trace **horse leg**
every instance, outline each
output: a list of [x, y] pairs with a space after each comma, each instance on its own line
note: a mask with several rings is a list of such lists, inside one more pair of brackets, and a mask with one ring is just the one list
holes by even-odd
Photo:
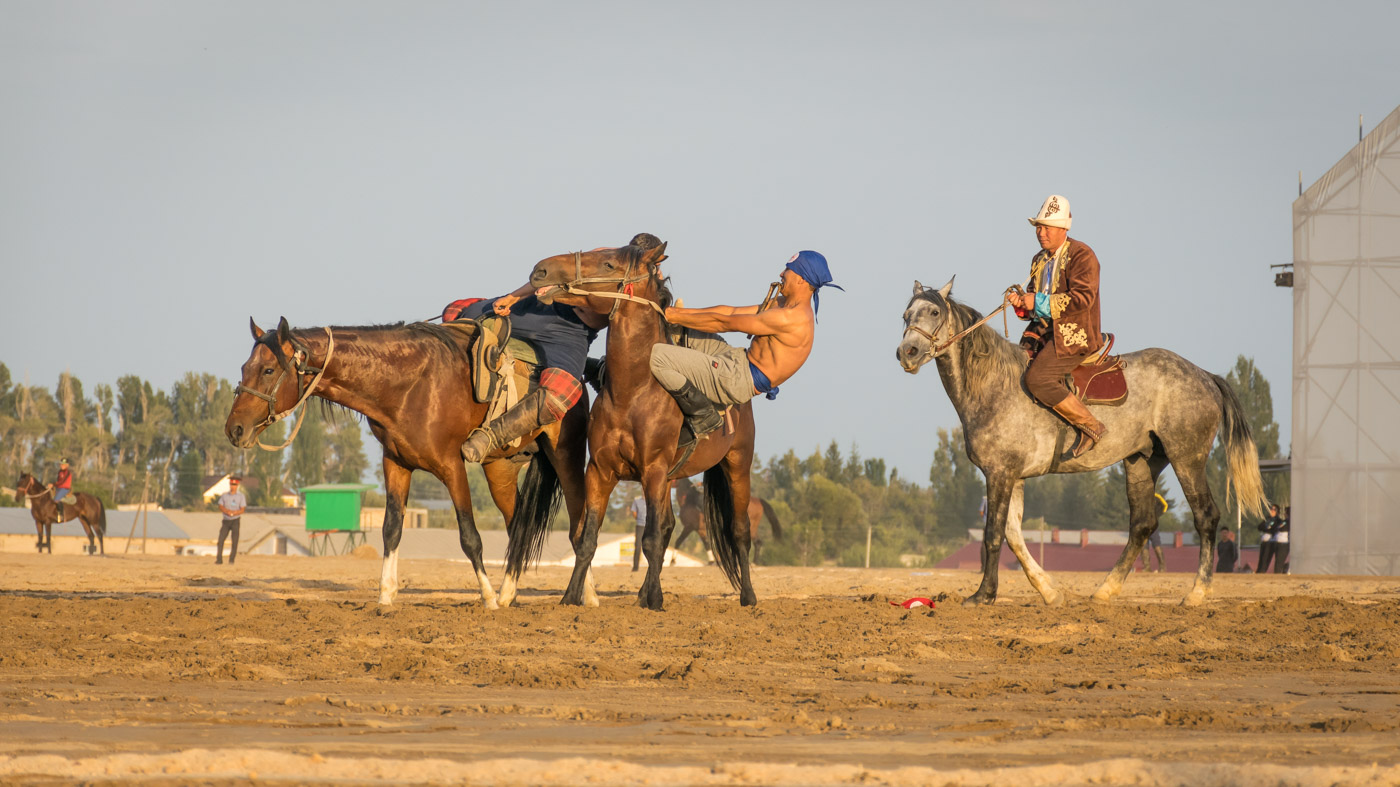
[[591, 563], [596, 551], [597, 536], [610, 495], [617, 483], [617, 476], [590, 460], [585, 477], [585, 493], [584, 512], [582, 518], [571, 523], [570, 539], [575, 553], [575, 563], [569, 584], [561, 600], [561, 604], [578, 606], [583, 605], [594, 607], [599, 605], [591, 569]]
[[663, 611], [664, 601], [660, 583], [660, 574], [663, 567], [665, 549], [670, 540], [674, 525], [674, 517], [670, 504], [670, 485], [666, 478], [664, 464], [653, 464], [642, 481], [647, 510], [645, 527], [641, 546], [648, 563], [646, 575], [638, 592], [638, 605], [654, 611]]
[[[518, 470], [515, 464], [509, 461], [490, 461], [482, 464], [482, 469], [488, 482], [489, 491], [509, 530], [518, 502], [518, 490], [517, 486]], [[507, 571], [497, 600], [500, 606], [507, 607], [514, 601], [517, 591], [518, 578]], [[507, 538], [514, 539], [516, 533], [510, 532]]]
[[412, 470], [389, 457], [386, 452], [383, 461], [386, 495], [386, 513], [382, 528], [384, 554], [381, 572], [379, 605], [389, 606], [394, 603], [398, 590], [398, 557], [397, 550], [401, 539], [404, 508], [411, 482]]
[[1215, 540], [1219, 519], [1219, 512], [1208, 485], [1205, 469], [1205, 457], [1194, 457], [1188, 466], [1182, 461], [1174, 462], [1180, 484], [1192, 511], [1195, 527], [1200, 543], [1198, 570], [1194, 584], [1182, 602], [1183, 605], [1193, 606], [1201, 604], [1210, 593], [1213, 576], [1215, 551]]
[[730, 484], [734, 513], [733, 529], [739, 546], [740, 596], [741, 606], [756, 606], [757, 599], [751, 580], [751, 556], [754, 526], [749, 517], [749, 507], [751, 500], [750, 474], [752, 465], [752, 451], [732, 451], [725, 459], [725, 470]]
[[461, 548], [471, 563], [477, 579], [483, 605], [488, 611], [499, 608], [497, 598], [484, 567], [483, 544], [475, 524], [471, 501], [470, 487], [465, 464], [458, 459], [454, 451], [454, 456], [446, 462], [444, 474], [439, 477], [447, 487], [455, 507]]
[[1024, 479], [1017, 479], [1013, 487], [1009, 501], [1006, 528], [1006, 536], [1007, 542], [1021, 564], [1028, 579], [1047, 605], [1059, 606], [1064, 604], [1064, 596], [1055, 589], [1048, 575], [1036, 561], [1027, 548], [1023, 538], [1021, 527], [1024, 507]]
[[1158, 456], [1150, 458], [1140, 453], [1124, 458], [1123, 464], [1130, 515], [1129, 538], [1118, 560], [1092, 598], [1095, 602], [1108, 602], [1118, 595], [1126, 578], [1131, 572], [1147, 540], [1155, 529], [1157, 524], [1156, 507], [1154, 496], [1156, 479], [1166, 464], [1165, 457]]
[[982, 560], [983, 576], [978, 589], [973, 595], [964, 600], [963, 605], [968, 606], [994, 603], [997, 595], [999, 580], [999, 560], [1012, 491], [1018, 480], [1005, 473], [987, 476], [988, 517], [984, 529], [984, 538], [982, 548]]

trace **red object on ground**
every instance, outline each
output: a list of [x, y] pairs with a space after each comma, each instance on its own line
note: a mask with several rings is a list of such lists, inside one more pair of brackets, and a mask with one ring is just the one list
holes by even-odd
[[935, 607], [935, 603], [931, 599], [920, 597], [914, 597], [902, 602], [892, 601], [888, 602], [892, 605], [901, 607], [906, 609], [910, 609], [918, 607], [927, 607], [931, 609]]

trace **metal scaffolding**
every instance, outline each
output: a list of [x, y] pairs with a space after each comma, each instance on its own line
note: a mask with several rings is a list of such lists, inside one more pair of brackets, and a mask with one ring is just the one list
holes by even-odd
[[1294, 296], [1292, 452], [1292, 569], [1294, 573], [1400, 575], [1400, 111], [1398, 107], [1325, 175], [1305, 191], [1293, 204]]

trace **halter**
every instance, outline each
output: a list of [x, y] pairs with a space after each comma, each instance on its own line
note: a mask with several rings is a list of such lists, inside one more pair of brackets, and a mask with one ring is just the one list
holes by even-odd
[[[321, 368], [313, 367], [308, 364], [311, 352], [309, 347], [295, 337], [288, 337], [295, 351], [291, 359], [296, 365], [295, 372], [278, 346], [274, 353], [282, 370], [271, 386], [272, 394], [267, 394], [240, 384], [234, 388], [235, 395], [246, 393], [268, 402], [268, 416], [252, 428], [258, 432], [290, 415], [312, 395], [330, 363], [334, 349], [334, 339], [330, 327], [323, 327], [329, 340], [326, 356]], [[294, 374], [298, 387], [298, 401], [290, 408], [280, 413], [276, 413], [276, 401], [275, 392], [280, 389], [283, 380], [290, 373]], [[305, 412], [303, 407], [287, 440], [279, 446], [271, 447], [258, 442], [258, 447], [268, 451], [278, 451], [291, 444], [303, 423]], [[315, 374], [310, 384], [304, 384], [303, 377], [308, 374]], [[267, 343], [271, 349], [274, 344], [270, 339]]]
[[[614, 299], [614, 303], [608, 314], [608, 321], [613, 320], [622, 300], [626, 300], [646, 304], [664, 317], [664, 310], [656, 302], [633, 295], [633, 284], [649, 280], [649, 275], [631, 276], [633, 264], [630, 260], [622, 277], [583, 277], [581, 267], [581, 252], [573, 252], [575, 264], [575, 279], [561, 286], [570, 294], [590, 297], [594, 296]], [[619, 285], [617, 292], [594, 291], [581, 289], [578, 284], [610, 283]]]

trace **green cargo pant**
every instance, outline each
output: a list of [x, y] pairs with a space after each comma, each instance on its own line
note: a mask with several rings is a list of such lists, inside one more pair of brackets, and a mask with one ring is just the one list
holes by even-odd
[[650, 367], [653, 375], [664, 388], [673, 392], [681, 389], [689, 381], [711, 401], [722, 407], [741, 404], [750, 400], [755, 394], [746, 349], [730, 345], [717, 335], [689, 331], [685, 347], [658, 343], [651, 348]]

